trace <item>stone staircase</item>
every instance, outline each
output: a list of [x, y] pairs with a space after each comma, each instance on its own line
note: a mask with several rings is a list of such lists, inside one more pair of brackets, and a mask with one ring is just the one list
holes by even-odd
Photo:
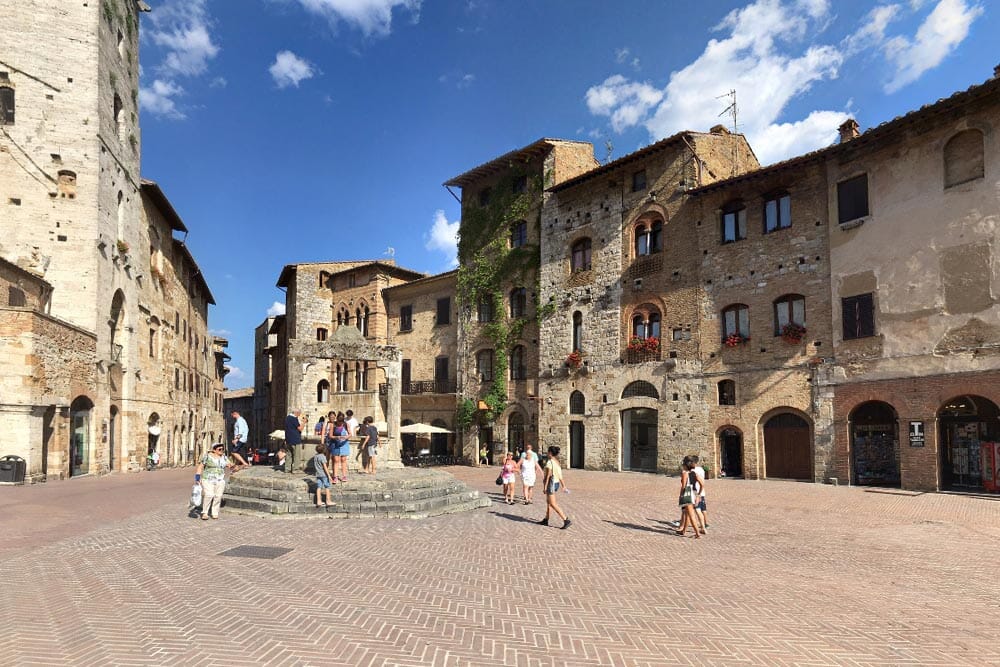
[[332, 506], [317, 508], [315, 504], [315, 478], [304, 473], [286, 474], [265, 466], [256, 466], [233, 475], [227, 483], [224, 496], [224, 508], [237, 513], [295, 518], [318, 517], [341, 518], [407, 518], [418, 519], [488, 507], [492, 501], [442, 470], [406, 468], [382, 471], [374, 479], [366, 475], [351, 474], [347, 483], [335, 484], [331, 490]]

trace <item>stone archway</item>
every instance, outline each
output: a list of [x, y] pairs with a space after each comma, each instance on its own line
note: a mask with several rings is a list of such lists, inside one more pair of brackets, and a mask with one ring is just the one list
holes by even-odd
[[[386, 383], [385, 404], [385, 419], [387, 434], [384, 443], [380, 443], [383, 454], [379, 462], [379, 467], [398, 468], [402, 467], [399, 430], [400, 426], [402, 383], [402, 351], [395, 346], [373, 344], [364, 338], [359, 330], [352, 326], [340, 326], [324, 341], [305, 339], [289, 339], [287, 402], [290, 411], [306, 404], [304, 399], [315, 391], [315, 384], [307, 385], [307, 370], [319, 360], [345, 360], [353, 362], [371, 362], [384, 371]], [[379, 393], [377, 385], [374, 390], [368, 390], [377, 402]], [[301, 457], [297, 457], [296, 468], [303, 464]]]
[[782, 479], [813, 480], [812, 463], [811, 430], [810, 423], [795, 411], [779, 411], [765, 421], [763, 428], [765, 459], [765, 476], [769, 479], [775, 478]]

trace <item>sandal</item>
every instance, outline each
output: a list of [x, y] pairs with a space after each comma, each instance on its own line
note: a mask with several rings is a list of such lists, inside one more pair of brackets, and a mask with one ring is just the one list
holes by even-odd
[[209, 516], [207, 515], [201, 515], [201, 520], [205, 521], [209, 520]]

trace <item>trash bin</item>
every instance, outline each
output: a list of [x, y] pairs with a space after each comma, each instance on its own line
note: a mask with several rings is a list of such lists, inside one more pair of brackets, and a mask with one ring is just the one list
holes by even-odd
[[24, 459], [18, 456], [8, 455], [0, 458], [0, 483], [24, 484], [26, 471], [26, 463]]

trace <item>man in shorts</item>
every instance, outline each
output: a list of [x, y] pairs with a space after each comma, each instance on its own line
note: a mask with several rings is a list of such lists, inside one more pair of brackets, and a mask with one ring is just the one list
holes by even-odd
[[236, 459], [238, 466], [233, 472], [250, 466], [243, 454], [246, 450], [249, 429], [246, 420], [241, 416], [239, 412], [234, 410], [231, 415], [234, 421], [231, 455]]
[[366, 473], [373, 476], [376, 474], [377, 458], [379, 451], [378, 429], [374, 425], [372, 416], [366, 416], [363, 421], [361, 446], [365, 451], [368, 457], [366, 469]]

